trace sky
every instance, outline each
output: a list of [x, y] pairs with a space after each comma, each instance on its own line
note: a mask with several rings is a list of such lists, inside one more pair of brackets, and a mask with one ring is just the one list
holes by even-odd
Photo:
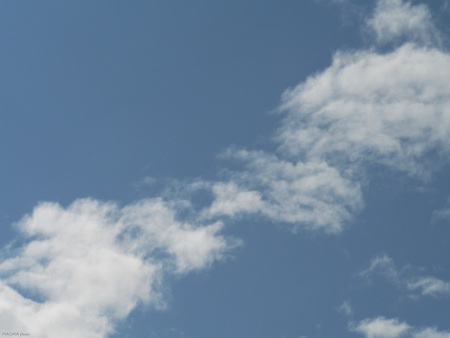
[[7, 1], [0, 3], [0, 153], [2, 158], [0, 208], [0, 329], [3, 335], [48, 338], [152, 337], [287, 337], [450, 338], [450, 2], [446, 0], [414, 1], [401, 0], [203, 1], [48, 1]]

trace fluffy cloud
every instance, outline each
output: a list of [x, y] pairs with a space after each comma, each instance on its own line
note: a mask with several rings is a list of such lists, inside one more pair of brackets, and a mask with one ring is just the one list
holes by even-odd
[[[429, 180], [435, 170], [450, 157], [450, 55], [437, 47], [438, 37], [427, 8], [396, 0], [380, 0], [368, 24], [380, 44], [403, 38], [410, 41], [387, 53], [365, 50], [335, 53], [331, 66], [283, 94], [279, 112], [284, 117], [275, 137], [277, 148], [274, 152], [241, 150], [229, 150], [226, 156], [242, 164], [241, 170], [230, 171], [222, 182], [200, 182], [199, 187], [212, 193], [212, 202], [192, 218], [177, 218], [177, 205], [157, 198], [144, 200], [122, 208], [113, 203], [104, 203], [90, 199], [78, 200], [67, 208], [51, 203], [39, 204], [32, 213], [16, 224], [25, 239], [21, 248], [12, 249], [0, 263], [0, 325], [3, 330], [26, 331], [41, 337], [102, 337], [113, 331], [115, 322], [124, 318], [139, 304], [143, 303], [164, 309], [163, 282], [168, 274], [182, 275], [194, 270], [202, 269], [223, 258], [225, 253], [238, 243], [220, 236], [221, 218], [257, 214], [277, 222], [290, 223], [294, 232], [303, 229], [339, 233], [363, 207], [363, 192], [372, 168], [384, 166], [421, 180]], [[449, 293], [449, 284], [433, 277], [410, 277], [397, 270], [388, 256], [374, 260], [368, 272], [379, 268], [390, 278], [409, 290], [435, 296]], [[440, 334], [432, 328], [416, 332], [408, 325], [397, 320], [380, 317], [354, 324], [353, 330], [371, 337], [395, 337], [406, 331], [434, 337]], [[137, 187], [152, 183], [150, 178], [138, 183]]]
[[431, 179], [433, 172], [448, 162], [450, 148], [450, 55], [436, 46], [437, 33], [426, 5], [415, 5], [399, 0], [379, 0], [368, 24], [380, 42], [402, 37], [410, 41], [388, 53], [379, 53], [373, 50], [365, 50], [335, 53], [331, 66], [284, 93], [279, 110], [285, 117], [276, 133], [277, 150], [272, 153], [263, 151], [229, 150], [226, 156], [241, 162], [244, 168], [232, 172], [228, 180], [210, 185], [214, 199], [209, 209], [204, 211], [202, 215], [234, 217], [245, 214], [261, 214], [277, 222], [291, 223], [293, 229], [323, 230], [329, 233], [338, 233], [363, 207], [363, 190], [370, 178], [371, 170], [383, 166], [426, 182]]
[[214, 184], [213, 191], [215, 198], [207, 213], [213, 215], [224, 215], [233, 216], [240, 213], [257, 213], [276, 221], [294, 224], [294, 231], [304, 228], [314, 230], [320, 229], [334, 234], [342, 229], [342, 223], [351, 219], [354, 212], [362, 206], [360, 185], [341, 176], [340, 172], [323, 161], [295, 162], [281, 159], [277, 156], [260, 151], [230, 151], [228, 155], [244, 163], [246, 170], [232, 174], [231, 182]]
[[372, 164], [382, 164], [420, 178], [428, 178], [435, 162], [444, 158], [450, 152], [450, 85], [447, 80], [450, 75], [450, 56], [444, 52], [434, 49], [422, 48], [412, 44], [406, 44], [389, 54], [379, 54], [369, 51], [336, 54], [331, 66], [323, 72], [309, 79], [304, 83], [284, 94], [282, 107], [287, 113], [284, 123], [278, 133], [281, 150], [293, 159], [324, 159], [341, 169], [346, 167], [355, 168]]
[[364, 335], [368, 338], [394, 338], [399, 337], [403, 335], [410, 330], [410, 326], [408, 324], [400, 322], [396, 319], [387, 319], [383, 317], [379, 317], [372, 319], [366, 319], [356, 324], [350, 324], [350, 330], [360, 333]]
[[370, 267], [362, 272], [360, 276], [369, 277], [378, 272], [387, 277], [392, 282], [400, 287], [409, 291], [414, 291], [419, 293], [423, 296], [430, 296], [437, 297], [450, 295], [450, 283], [431, 276], [424, 276], [417, 273], [413, 273], [411, 268], [406, 267], [400, 270], [397, 269], [392, 259], [388, 256], [384, 254], [374, 258], [371, 262]]
[[210, 215], [225, 215], [232, 216], [245, 213], [258, 213], [277, 221], [292, 223], [294, 229], [320, 229], [332, 233], [339, 232], [363, 206], [362, 190], [370, 175], [370, 169], [383, 166], [423, 181], [430, 180], [434, 172], [449, 161], [450, 149], [450, 55], [440, 49], [421, 47], [414, 44], [405, 44], [392, 52], [382, 55], [373, 51], [341, 52], [336, 54], [330, 67], [283, 94], [280, 110], [284, 115], [284, 120], [276, 135], [278, 149], [274, 154], [262, 151], [228, 150], [228, 156], [244, 163], [244, 170], [232, 172], [229, 181], [216, 184], [212, 190], [215, 199], [209, 211]]
[[426, 45], [435, 44], [440, 41], [440, 35], [432, 21], [432, 17], [426, 5], [413, 5], [409, 2], [405, 2], [401, 0], [379, 0], [372, 17], [367, 22], [367, 26], [374, 32], [377, 42], [382, 43], [390, 42], [404, 38], [418, 42]]
[[350, 330], [361, 334], [368, 338], [391, 338], [406, 337], [404, 336], [415, 338], [446, 338], [450, 337], [450, 332], [445, 332], [439, 331], [435, 328], [416, 328], [411, 326], [404, 322], [401, 322], [397, 319], [388, 319], [384, 317], [376, 317], [378, 318], [365, 319], [357, 323], [350, 323], [349, 328]]
[[225, 252], [237, 243], [219, 235], [221, 223], [197, 226], [177, 220], [175, 207], [159, 199], [149, 199], [121, 208], [112, 203], [104, 203], [91, 199], [77, 200], [66, 209], [55, 203], [43, 203], [36, 207], [32, 214], [25, 217], [15, 225], [27, 240], [24, 245], [9, 252], [10, 257], [3, 260], [0, 265], [1, 280], [0, 285], [0, 325], [3, 331], [19, 331], [42, 337], [103, 337], [112, 332], [116, 321], [124, 318], [139, 304], [149, 304], [157, 308], [164, 308], [165, 304], [161, 287], [166, 274], [183, 274], [209, 266], [213, 262], [222, 258]]

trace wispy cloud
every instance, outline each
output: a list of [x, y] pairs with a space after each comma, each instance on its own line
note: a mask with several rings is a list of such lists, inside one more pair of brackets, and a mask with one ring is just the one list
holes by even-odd
[[278, 222], [285, 222], [293, 224], [293, 230], [305, 229], [316, 230], [322, 229], [328, 232], [335, 233], [341, 230], [343, 222], [351, 219], [354, 211], [359, 209], [361, 204], [361, 192], [359, 184], [342, 177], [336, 168], [329, 166], [325, 161], [294, 162], [282, 159], [266, 152], [241, 150], [229, 152], [229, 156], [245, 164], [245, 170], [233, 173], [230, 181], [225, 184], [219, 183], [213, 185], [214, 200], [207, 212], [212, 215], [232, 215], [243, 212], [260, 214]]
[[441, 39], [440, 34], [433, 23], [431, 14], [427, 6], [422, 4], [416, 5], [412, 5], [409, 1], [397, 0], [379, 0], [372, 16], [367, 22], [367, 26], [372, 30], [378, 43], [387, 43], [404, 39], [426, 45], [434, 45], [439, 44]]
[[147, 176], [142, 178], [136, 182], [132, 184], [132, 187], [136, 189], [136, 190], [140, 190], [143, 188], [153, 186], [156, 182], [157, 181], [156, 179], [152, 177]]
[[340, 307], [338, 308], [339, 312], [340, 312], [349, 317], [353, 315], [353, 309], [350, 302], [348, 301], [344, 301], [346, 302], [342, 303]]
[[405, 322], [402, 322], [397, 319], [390, 319], [383, 317], [377, 317], [375, 318], [365, 319], [359, 322], [351, 322], [349, 325], [349, 329], [354, 332], [358, 333], [368, 338], [396, 338], [401, 337], [424, 338], [446, 338], [450, 337], [450, 332], [439, 331], [435, 328], [431, 327], [423, 328], [418, 328], [411, 326]]
[[450, 282], [447, 282], [432, 276], [425, 276], [413, 271], [412, 267], [406, 267], [402, 269], [398, 270], [395, 265], [393, 260], [385, 254], [373, 258], [369, 267], [369, 268], [360, 273], [361, 276], [370, 278], [373, 274], [380, 273], [383, 275], [389, 280], [401, 288], [405, 289], [405, 290], [418, 292], [420, 295], [425, 296], [441, 297], [450, 295]]
[[225, 253], [238, 243], [219, 235], [222, 224], [196, 225], [177, 220], [175, 207], [159, 199], [144, 200], [121, 208], [112, 203], [105, 203], [90, 199], [77, 200], [66, 209], [55, 203], [42, 203], [35, 208], [32, 214], [25, 217], [15, 225], [25, 238], [25, 244], [11, 252], [9, 258], [3, 259], [0, 265], [1, 280], [0, 287], [0, 327], [5, 331], [9, 330], [26, 332], [41, 337], [103, 337], [112, 332], [116, 321], [123, 319], [139, 304], [148, 304], [160, 309], [166, 306], [164, 298], [165, 278], [171, 274], [178, 275], [205, 268], [224, 257]]
[[442, 208], [433, 212], [432, 219], [433, 221], [440, 220], [450, 220], [450, 198], [449, 198], [445, 206]]

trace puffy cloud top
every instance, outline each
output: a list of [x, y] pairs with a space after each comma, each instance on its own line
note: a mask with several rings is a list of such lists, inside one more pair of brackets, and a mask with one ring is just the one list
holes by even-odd
[[139, 303], [150, 304], [160, 309], [165, 306], [161, 285], [163, 278], [168, 274], [182, 274], [207, 267], [214, 261], [222, 258], [224, 253], [237, 243], [218, 235], [222, 224], [195, 225], [177, 220], [176, 211], [170, 204], [159, 199], [147, 199], [120, 209], [115, 203], [104, 203], [90, 199], [76, 200], [66, 209], [55, 203], [43, 203], [36, 207], [32, 214], [24, 217], [16, 226], [28, 240], [23, 246], [15, 251], [13, 256], [4, 260], [0, 265], [0, 272], [3, 277], [0, 287], [0, 324], [2, 330], [25, 331], [44, 337], [103, 337], [114, 330], [115, 321], [125, 318]]

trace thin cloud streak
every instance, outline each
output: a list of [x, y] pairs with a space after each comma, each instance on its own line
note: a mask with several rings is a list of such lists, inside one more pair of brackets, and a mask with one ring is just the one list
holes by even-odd
[[450, 282], [447, 282], [432, 276], [424, 276], [413, 272], [411, 268], [406, 267], [399, 270], [396, 267], [393, 260], [385, 254], [372, 258], [369, 268], [361, 272], [360, 275], [365, 278], [371, 278], [375, 273], [380, 273], [393, 283], [404, 290], [413, 291], [423, 296], [441, 297], [450, 296]]

